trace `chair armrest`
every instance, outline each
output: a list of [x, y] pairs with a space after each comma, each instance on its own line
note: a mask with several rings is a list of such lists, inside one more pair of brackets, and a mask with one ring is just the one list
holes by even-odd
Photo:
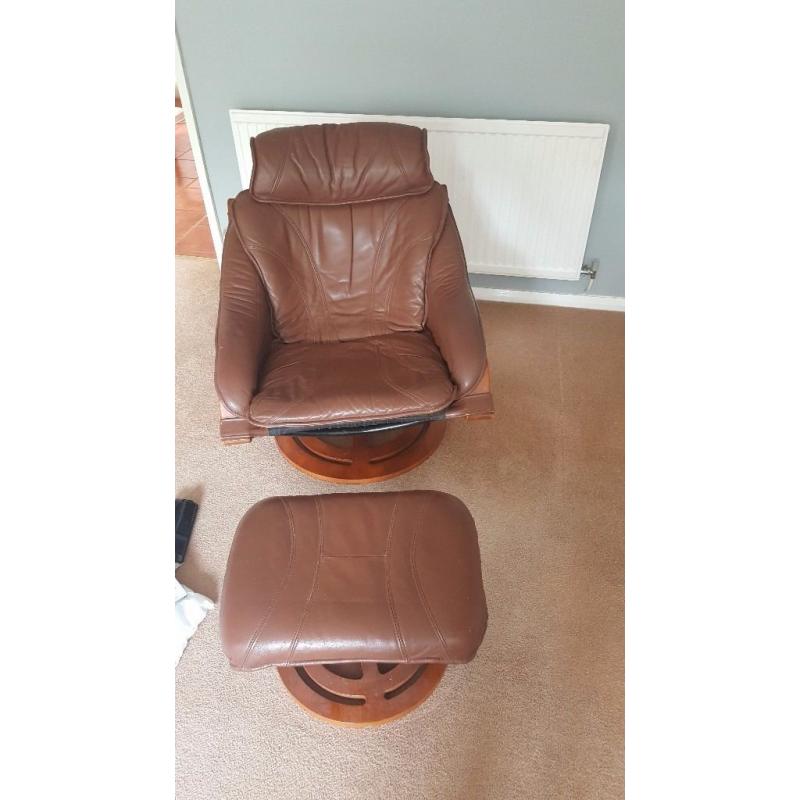
[[485, 343], [478, 309], [468, 280], [466, 262], [461, 241], [451, 209], [449, 209], [441, 236], [432, 253], [426, 283], [426, 325], [442, 355], [461, 396], [469, 393], [478, 384], [485, 372], [487, 363]]
[[253, 394], [257, 391], [260, 370], [272, 339], [270, 306], [263, 283], [254, 265], [242, 245], [232, 216], [224, 240], [221, 270], [219, 307], [216, 334], [215, 386], [221, 403], [233, 416], [247, 418]]

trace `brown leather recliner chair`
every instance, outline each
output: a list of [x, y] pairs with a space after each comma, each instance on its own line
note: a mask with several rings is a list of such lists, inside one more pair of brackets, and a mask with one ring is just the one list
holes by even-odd
[[242, 442], [263, 434], [275, 435], [283, 452], [300, 468], [331, 481], [364, 482], [397, 475], [431, 454], [441, 439], [445, 420], [456, 417], [490, 417], [493, 411], [485, 346], [478, 310], [469, 284], [463, 250], [445, 187], [435, 182], [429, 168], [425, 130], [386, 122], [276, 128], [252, 139], [253, 167], [250, 187], [229, 203], [229, 224], [224, 242], [216, 349], [215, 382], [221, 406], [221, 436], [224, 442]]

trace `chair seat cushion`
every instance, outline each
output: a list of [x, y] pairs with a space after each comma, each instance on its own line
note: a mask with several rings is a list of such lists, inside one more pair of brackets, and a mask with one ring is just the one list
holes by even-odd
[[267, 666], [364, 661], [399, 663], [462, 663], [471, 660], [483, 639], [487, 618], [476, 529], [470, 513], [460, 500], [444, 493], [429, 491], [341, 494], [271, 498], [258, 503], [246, 513], [236, 532], [230, 552], [221, 600], [220, 619], [223, 647], [232, 667], [255, 670]]
[[275, 343], [268, 356], [259, 389], [250, 406], [250, 417], [253, 422], [270, 427], [297, 426], [318, 427], [422, 417], [442, 411], [455, 400], [456, 390], [438, 348], [426, 333], [403, 332], [343, 342], [307, 343]]

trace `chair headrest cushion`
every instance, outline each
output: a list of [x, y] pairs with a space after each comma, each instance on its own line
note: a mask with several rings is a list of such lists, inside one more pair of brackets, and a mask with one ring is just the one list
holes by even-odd
[[356, 122], [358, 123], [313, 125], [279, 128], [264, 132], [251, 139], [253, 166], [250, 187], [251, 195], [256, 201], [281, 204], [338, 205], [381, 200], [425, 193], [433, 186], [426, 143], [426, 131], [413, 126], [380, 122]]

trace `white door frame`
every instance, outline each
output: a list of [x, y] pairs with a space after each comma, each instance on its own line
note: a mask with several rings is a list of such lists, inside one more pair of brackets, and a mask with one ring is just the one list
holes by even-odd
[[176, 78], [191, 148], [197, 172], [197, 177], [212, 238], [218, 264], [221, 264], [222, 250], [222, 235], [219, 225], [211, 192], [204, 160], [192, 107], [191, 97], [187, 85], [178, 40], [175, 36]]

